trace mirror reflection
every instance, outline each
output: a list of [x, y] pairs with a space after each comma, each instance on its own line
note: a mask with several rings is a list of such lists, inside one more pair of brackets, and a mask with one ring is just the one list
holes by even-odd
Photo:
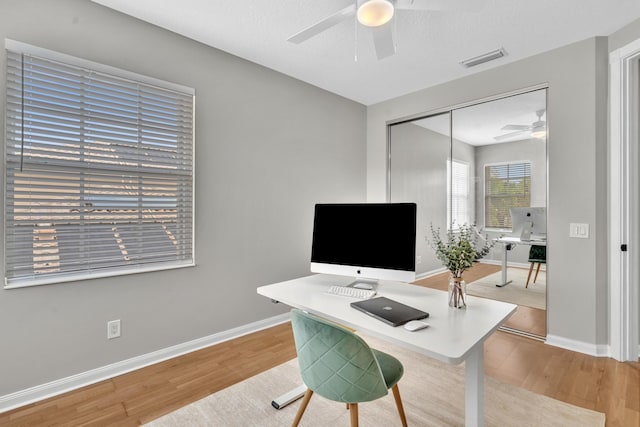
[[467, 294], [515, 303], [520, 307], [505, 327], [539, 337], [546, 336], [546, 266], [547, 135], [546, 88], [451, 110], [447, 113], [404, 122], [390, 126], [389, 200], [393, 202], [410, 201], [418, 204], [417, 284], [446, 289], [449, 277], [429, 245], [430, 225], [441, 230], [441, 235], [464, 224], [475, 224], [484, 236], [495, 244], [491, 252], [466, 272]]

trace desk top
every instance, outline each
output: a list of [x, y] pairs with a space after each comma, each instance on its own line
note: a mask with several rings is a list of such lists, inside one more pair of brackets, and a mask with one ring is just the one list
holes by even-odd
[[426, 321], [430, 324], [429, 328], [411, 333], [402, 327], [393, 327], [369, 316], [350, 307], [353, 298], [327, 294], [326, 290], [332, 285], [346, 285], [355, 279], [348, 277], [318, 274], [257, 288], [258, 294], [280, 302], [312, 313], [405, 347], [442, 361], [453, 364], [462, 363], [476, 345], [483, 343], [516, 309], [516, 305], [467, 295], [467, 309], [456, 309], [448, 307], [446, 292], [400, 282], [382, 281], [378, 284], [377, 291], [378, 295], [387, 297], [430, 313], [430, 317]]

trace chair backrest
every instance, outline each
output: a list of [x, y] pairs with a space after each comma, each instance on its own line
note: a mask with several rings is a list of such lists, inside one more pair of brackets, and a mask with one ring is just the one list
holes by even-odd
[[330, 400], [348, 403], [364, 402], [374, 400], [387, 394], [388, 390], [380, 367], [370, 347], [359, 337], [347, 329], [319, 317], [294, 309], [291, 313], [291, 319], [301, 375], [306, 386], [314, 392]]
[[546, 246], [538, 245], [532, 245], [529, 252], [529, 256], [528, 261], [531, 262], [546, 263]]

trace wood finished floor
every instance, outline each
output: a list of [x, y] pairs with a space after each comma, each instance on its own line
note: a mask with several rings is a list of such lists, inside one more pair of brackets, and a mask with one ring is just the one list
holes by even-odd
[[[539, 309], [523, 306], [519, 306], [516, 312], [505, 322], [504, 326], [513, 329], [540, 337], [546, 337], [546, 311]], [[476, 263], [472, 268], [466, 271], [464, 276], [467, 283], [473, 282], [493, 273], [500, 271], [501, 267], [498, 265]], [[443, 290], [447, 290], [449, 274], [447, 271], [443, 273], [416, 281], [415, 284], [426, 287]]]
[[[0, 426], [134, 426], [147, 422], [295, 357], [295, 351], [290, 324], [287, 323], [160, 363], [74, 391], [14, 410], [0, 414]], [[486, 374], [504, 382], [586, 408], [606, 413], [607, 427], [638, 427], [640, 423], [640, 363], [621, 363], [610, 359], [593, 357], [549, 346], [541, 342], [502, 332], [496, 332], [485, 343], [485, 368]]]

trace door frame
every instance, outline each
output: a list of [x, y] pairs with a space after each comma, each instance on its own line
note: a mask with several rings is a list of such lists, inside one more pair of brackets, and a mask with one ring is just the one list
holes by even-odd
[[[640, 354], [639, 341], [639, 292], [640, 267], [637, 262], [640, 258], [640, 184], [640, 174], [637, 170], [640, 166], [640, 150], [638, 146], [639, 128], [640, 100], [637, 95], [640, 88], [640, 39], [609, 53], [610, 81], [609, 140], [608, 156], [609, 170], [608, 224], [609, 238], [609, 355], [618, 361], [637, 360]], [[626, 252], [621, 246], [626, 245]]]

